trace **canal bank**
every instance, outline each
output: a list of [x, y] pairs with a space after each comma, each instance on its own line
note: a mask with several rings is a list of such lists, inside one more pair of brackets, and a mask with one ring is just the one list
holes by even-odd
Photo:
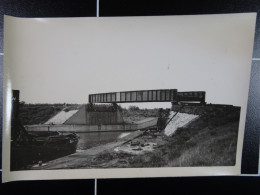
[[35, 165], [30, 168], [32, 170], [39, 170], [44, 169], [42, 170], [61, 169], [72, 169], [84, 167], [85, 164], [88, 164], [91, 159], [99, 154], [100, 154], [108, 150], [110, 150], [124, 144], [125, 143], [129, 142], [134, 139], [140, 136], [145, 132], [143, 131], [138, 130], [138, 131], [133, 132], [130, 134], [123, 137], [117, 141], [110, 143], [109, 143], [95, 147], [79, 152], [51, 161], [48, 162], [41, 165]]
[[218, 108], [211, 110], [205, 110], [206, 113], [190, 121], [190, 117], [184, 117], [187, 115], [180, 112], [180, 116], [171, 121], [173, 124], [169, 123], [170, 127], [177, 126], [176, 130], [172, 129], [173, 133], [168, 136], [166, 130], [159, 132], [152, 129], [145, 131], [136, 131], [129, 134], [116, 141], [105, 144], [95, 147], [55, 160], [32, 167], [27, 169], [38, 170], [69, 169], [118, 168], [176, 167], [207, 166], [233, 166], [236, 162], [236, 149], [239, 121], [239, 109], [235, 110], [223, 108]]

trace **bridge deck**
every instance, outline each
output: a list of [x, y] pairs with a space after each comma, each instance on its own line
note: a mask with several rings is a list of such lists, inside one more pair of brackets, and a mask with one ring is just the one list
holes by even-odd
[[89, 102], [92, 103], [117, 103], [138, 102], [170, 102], [175, 100], [177, 96], [177, 90], [175, 89], [162, 89], [158, 90], [151, 90], [131, 91], [115, 92], [107, 93], [93, 94], [89, 95]]
[[89, 97], [89, 103], [121, 103], [142, 102], [172, 102], [185, 101], [192, 102], [194, 101], [205, 102], [205, 92], [203, 91], [195, 91], [181, 92], [177, 92], [177, 89], [159, 89], [157, 90], [146, 90], [134, 91], [112, 92], [108, 93], [90, 94]]

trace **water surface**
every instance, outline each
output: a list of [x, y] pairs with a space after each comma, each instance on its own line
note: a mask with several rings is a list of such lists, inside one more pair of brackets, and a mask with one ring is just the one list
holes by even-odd
[[107, 143], [116, 141], [121, 138], [127, 135], [132, 132], [127, 131], [129, 132], [119, 131], [121, 132], [94, 132], [82, 133], [78, 133], [78, 134], [80, 137], [77, 148], [77, 150], [83, 150]]

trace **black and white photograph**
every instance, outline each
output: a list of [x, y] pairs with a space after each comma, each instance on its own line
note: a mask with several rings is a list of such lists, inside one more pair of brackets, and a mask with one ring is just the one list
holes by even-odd
[[105, 178], [128, 177], [155, 177], [232, 174], [240, 174], [242, 146], [244, 132], [256, 14], [227, 14], [184, 16], [116, 17], [94, 18], [18, 18], [5, 16], [5, 51], [4, 68], [5, 74], [4, 93], [4, 124], [3, 177], [5, 181], [18, 180], [56, 178]]

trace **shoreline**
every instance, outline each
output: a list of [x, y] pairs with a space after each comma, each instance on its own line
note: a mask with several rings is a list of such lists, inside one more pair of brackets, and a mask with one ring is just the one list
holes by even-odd
[[83, 164], [87, 157], [92, 157], [101, 153], [119, 146], [124, 144], [140, 136], [145, 132], [143, 131], [138, 130], [126, 136], [121, 138], [120, 140], [105, 144], [91, 148], [85, 150], [80, 152], [76, 153], [60, 158], [44, 163], [47, 165], [35, 167], [30, 168], [30, 170], [39, 170], [58, 169], [72, 169], [80, 167]]

